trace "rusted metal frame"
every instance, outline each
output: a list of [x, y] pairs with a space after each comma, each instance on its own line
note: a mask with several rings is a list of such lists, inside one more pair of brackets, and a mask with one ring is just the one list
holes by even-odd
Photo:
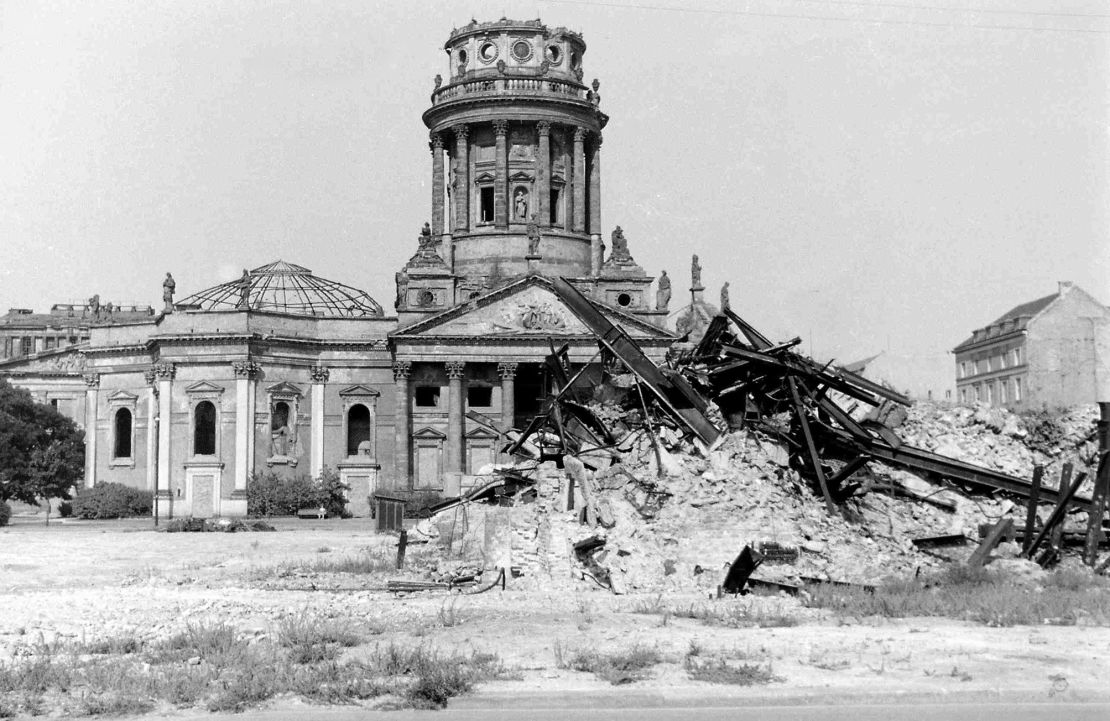
[[749, 344], [758, 349], [766, 349], [772, 347], [773, 344], [757, 330], [729, 308], [723, 308], [722, 311], [739, 329], [748, 340]]
[[[1052, 532], [1056, 525], [1062, 521], [1070, 503], [1087, 476], [1086, 472], [1081, 472], [1076, 476], [1074, 481], [1068, 486], [1066, 491], [1060, 496], [1055, 507], [1039, 533], [1023, 554], [1027, 558], [1032, 558], [1038, 547]], [[1064, 465], [1061, 475], [1060, 488], [1063, 488], [1072, 471], [1072, 467], [1070, 463]]]
[[1037, 516], [1037, 511], [1042, 481], [1044, 473], [1044, 466], [1039, 464], [1034, 467], [1032, 480], [1029, 495], [1023, 539], [1023, 552], [1027, 551], [1034, 537], [1035, 523]]
[[707, 401], [694, 391], [687, 381], [679, 375], [666, 376], [642, 351], [637, 344], [618, 327], [614, 325], [579, 291], [564, 278], [556, 278], [552, 287], [567, 306], [629, 370], [644, 382], [660, 400], [662, 406], [682, 424], [707, 444], [711, 444], [719, 438], [721, 433], [706, 416]]
[[695, 357], [701, 357], [715, 353], [715, 349], [722, 334], [728, 327], [728, 319], [721, 315], [717, 315], [710, 322], [702, 338], [694, 349], [694, 353]]
[[1106, 484], [1107, 475], [1110, 474], [1110, 464], [1108, 460], [1110, 454], [1103, 453], [1096, 472], [1094, 490], [1092, 494], [1092, 508], [1089, 512], [1084, 549], [1084, 560], [1088, 565], [1093, 566], [1097, 563], [1098, 548], [1100, 541], [1100, 536], [1104, 535], [1102, 527], [1102, 522], [1107, 504], [1108, 496]]
[[902, 394], [898, 393], [855, 373], [843, 369], [835, 366], [833, 369], [834, 374], [843, 380], [860, 387], [877, 395], [905, 406], [910, 406], [912, 403], [911, 399]]
[[798, 382], [801, 388], [816, 404], [820, 408], [827, 413], [846, 430], [862, 441], [870, 442], [874, 436], [853, 419], [837, 405], [832, 401], [823, 396], [829, 387], [826, 383], [819, 394], [812, 392], [804, 382]]
[[747, 366], [751, 365], [751, 361], [746, 359], [736, 359], [738, 360], [727, 361], [707, 369], [706, 374], [711, 377], [743, 368]]
[[844, 466], [834, 475], [827, 480], [830, 487], [835, 488], [840, 486], [845, 481], [853, 475], [869, 462], [870, 458], [864, 454], [857, 457], [849, 462]]
[[809, 462], [818, 480], [828, 511], [832, 515], [836, 514], [837, 509], [830, 493], [821, 465], [821, 461], [816, 448], [806, 411], [799, 394], [796, 382], [793, 376], [788, 376], [787, 381], [792, 397], [794, 409], [805, 439]]
[[796, 360], [797, 356], [793, 358], [768, 356], [758, 351], [753, 351], [733, 346], [726, 345], [721, 347], [724, 353], [749, 359], [782, 369], [783, 371], [806, 377], [812, 377], [847, 395], [875, 406], [879, 405], [879, 399], [872, 395], [831, 374], [823, 373], [812, 364], [803, 363]]

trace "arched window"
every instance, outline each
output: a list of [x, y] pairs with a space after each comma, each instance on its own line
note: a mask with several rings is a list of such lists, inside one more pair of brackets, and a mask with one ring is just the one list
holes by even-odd
[[371, 417], [370, 412], [366, 406], [361, 404], [354, 404], [348, 412], [347, 425], [347, 456], [354, 456], [359, 454], [359, 445], [364, 442], [369, 442], [371, 438]]
[[121, 408], [116, 411], [114, 419], [114, 439], [113, 458], [130, 458], [132, 455], [132, 415], [130, 410], [126, 408]]
[[214, 404], [209, 401], [200, 401], [194, 409], [194, 455], [214, 455], [216, 451], [216, 410]]

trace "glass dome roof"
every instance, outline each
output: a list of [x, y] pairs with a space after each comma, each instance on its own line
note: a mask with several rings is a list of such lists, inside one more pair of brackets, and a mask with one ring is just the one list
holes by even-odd
[[382, 307], [364, 291], [333, 281], [317, 277], [307, 268], [279, 260], [244, 273], [241, 278], [206, 289], [179, 301], [174, 305], [209, 310], [245, 310], [266, 311], [313, 317], [347, 318], [354, 317], [382, 317]]

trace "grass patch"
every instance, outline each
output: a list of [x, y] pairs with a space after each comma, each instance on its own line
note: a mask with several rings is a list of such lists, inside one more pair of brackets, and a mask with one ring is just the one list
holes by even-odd
[[202, 708], [215, 712], [237, 712], [252, 708], [280, 694], [292, 692], [311, 702], [337, 704], [386, 696], [396, 697], [396, 706], [411, 708], [443, 708], [450, 698], [468, 692], [479, 682], [508, 676], [498, 656], [480, 653], [461, 654], [392, 645], [376, 648], [368, 661], [339, 661], [340, 649], [361, 643], [363, 638], [338, 625], [301, 616], [284, 621], [273, 640], [254, 641], [241, 637], [229, 625], [191, 625], [171, 637], [145, 645], [125, 639], [66, 644], [41, 644], [28, 648], [28, 655], [0, 665], [0, 718], [51, 713], [72, 716], [145, 714], [166, 703], [178, 708]]
[[632, 607], [632, 613], [663, 616], [663, 626], [671, 618], [685, 618], [697, 620], [709, 625], [737, 628], [767, 628], [796, 626], [799, 622], [795, 616], [778, 610], [762, 608], [755, 606], [745, 599], [733, 599], [714, 602], [702, 602], [676, 605], [666, 602], [660, 597], [642, 600]]
[[1062, 569], [1045, 576], [1042, 590], [1032, 593], [1029, 587], [1012, 583], [1003, 575], [990, 569], [968, 569], [962, 566], [955, 566], [939, 574], [910, 580], [892, 580], [870, 592], [861, 589], [823, 585], [809, 588], [811, 607], [828, 609], [840, 616], [878, 616], [896, 618], [923, 616], [955, 618], [994, 626], [1033, 625], [1074, 625], [1081, 622], [1094, 625], [1110, 625], [1110, 582], [1080, 570]]
[[554, 647], [557, 666], [560, 668], [592, 673], [599, 678], [615, 685], [621, 685], [650, 678], [649, 670], [661, 661], [661, 656], [656, 649], [640, 644], [636, 644], [626, 649], [608, 654], [604, 654], [592, 649], [570, 649], [557, 641]]
[[783, 681], [783, 677], [775, 676], [769, 662], [766, 666], [746, 663], [731, 664], [725, 659], [721, 658], [699, 659], [691, 656], [687, 656], [684, 666], [690, 679], [718, 684], [748, 686], [759, 685]]

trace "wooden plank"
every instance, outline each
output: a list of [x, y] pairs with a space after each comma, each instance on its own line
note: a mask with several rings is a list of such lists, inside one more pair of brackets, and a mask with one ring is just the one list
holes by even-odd
[[1044, 472], [1044, 466], [1039, 464], [1034, 467], [1034, 471], [1030, 489], [1023, 541], [1023, 552], [1027, 550], [1034, 537], [1035, 524], [1042, 480]]
[[[1060, 498], [1042, 529], [1024, 554], [1028, 558], [1032, 558], [1038, 547], [1052, 532], [1056, 525], [1062, 522], [1071, 500], [1076, 494], [1079, 488], [1086, 479], [1086, 473], [1080, 473]], [[1072, 471], [1072, 463], [1065, 463], [1061, 475], [1060, 488], [1063, 488]]]
[[1002, 539], [1013, 530], [1013, 521], [1009, 517], [1001, 520], [994, 525], [967, 562], [968, 567], [982, 567], [989, 557], [990, 553], [996, 548]]
[[832, 516], [838, 512], [829, 490], [821, 464], [821, 460], [817, 452], [806, 411], [800, 397], [794, 376], [789, 376], [787, 380], [792, 397], [795, 411], [805, 439], [808, 457], [811, 467], [817, 478], [826, 503], [827, 510]]

